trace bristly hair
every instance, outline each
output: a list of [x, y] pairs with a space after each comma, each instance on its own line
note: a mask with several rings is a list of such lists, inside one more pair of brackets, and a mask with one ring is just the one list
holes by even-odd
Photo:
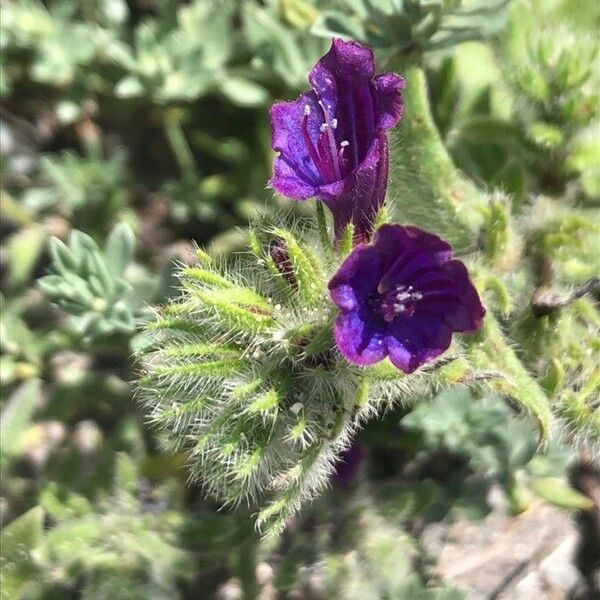
[[[277, 533], [304, 502], [314, 498], [328, 483], [337, 459], [363, 423], [389, 409], [397, 402], [409, 403], [429, 391], [456, 384], [471, 370], [458, 345], [452, 351], [457, 360], [407, 377], [386, 362], [366, 369], [348, 363], [335, 347], [331, 332], [335, 311], [327, 295], [326, 284], [340, 262], [321, 249], [317, 228], [307, 219], [281, 225], [272, 219], [250, 229], [250, 250], [236, 255], [231, 261], [219, 263], [201, 252], [196, 266], [179, 265], [180, 295], [161, 309], [147, 329], [148, 340], [138, 355], [143, 369], [137, 396], [145, 407], [151, 424], [164, 431], [171, 444], [189, 455], [190, 478], [228, 507], [246, 503], [257, 508], [257, 526], [269, 533]], [[282, 240], [292, 270], [283, 275], [269, 254], [269, 244], [275, 238]]]

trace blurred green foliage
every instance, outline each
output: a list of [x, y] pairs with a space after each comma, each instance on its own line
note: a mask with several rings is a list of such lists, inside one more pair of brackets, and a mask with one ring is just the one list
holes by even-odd
[[[600, 362], [598, 292], [600, 217], [599, 3], [590, 0], [512, 1], [214, 0], [10, 0], [2, 3], [0, 25], [0, 96], [1, 251], [0, 388], [2, 393], [0, 442], [1, 598], [205, 598], [228, 585], [249, 598], [272, 591], [309, 598], [453, 599], [463, 597], [460, 591], [433, 585], [412, 523], [485, 516], [490, 487], [501, 486], [512, 512], [523, 511], [536, 497], [570, 509], [586, 508], [590, 502], [567, 485], [565, 474], [577, 442], [596, 454], [600, 443]], [[245, 510], [223, 513], [193, 485], [186, 485], [185, 455], [170, 448], [165, 435], [146, 427], [130, 384], [139, 369], [131, 355], [149, 341], [136, 327], [152, 318], [148, 306], [177, 295], [172, 264], [193, 261], [192, 240], [227, 259], [248, 237], [238, 227], [260, 215], [304, 214], [306, 208], [275, 197], [265, 187], [272, 169], [267, 107], [276, 99], [291, 99], [306, 87], [306, 73], [328, 47], [331, 35], [349, 37], [374, 46], [380, 67], [416, 74], [407, 91], [407, 114], [394, 136], [389, 208], [393, 217], [434, 230], [480, 258], [474, 274], [492, 315], [487, 346], [475, 338], [462, 350], [493, 370], [496, 350], [511, 380], [451, 389], [412, 400], [367, 426], [359, 438], [370, 453], [352, 490], [331, 489], [300, 513], [280, 538], [260, 541]], [[554, 437], [545, 449], [538, 448], [536, 426], [507, 408], [507, 396], [536, 412], [532, 399], [544, 398], [556, 418]], [[254, 564], [269, 568], [257, 579]]]

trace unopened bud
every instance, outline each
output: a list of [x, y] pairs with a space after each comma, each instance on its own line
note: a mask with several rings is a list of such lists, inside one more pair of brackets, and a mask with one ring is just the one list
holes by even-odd
[[280, 274], [293, 289], [298, 289], [298, 283], [290, 257], [286, 243], [281, 237], [275, 237], [269, 242], [268, 253]]

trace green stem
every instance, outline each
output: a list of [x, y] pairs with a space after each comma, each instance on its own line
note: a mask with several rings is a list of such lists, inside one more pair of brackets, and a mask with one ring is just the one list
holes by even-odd
[[188, 181], [195, 181], [199, 179], [199, 175], [196, 166], [193, 154], [186, 139], [183, 131], [178, 113], [172, 111], [165, 113], [163, 122], [164, 130], [172, 151], [184, 178]]
[[[404, 95], [405, 114], [399, 126], [392, 132], [391, 143], [396, 149], [389, 189], [387, 205], [395, 222], [412, 223], [439, 234], [450, 241], [457, 251], [471, 246], [483, 221], [481, 207], [488, 205], [487, 197], [456, 168], [445, 146], [434, 121], [429, 100], [425, 73], [418, 54], [413, 53], [395, 58], [390, 69], [402, 74], [407, 83]], [[491, 384], [512, 397], [535, 416], [539, 424], [541, 440], [546, 441], [553, 418], [547, 398], [511, 348], [494, 316], [488, 312], [481, 330], [468, 339], [468, 350], [473, 366], [480, 370], [498, 370], [507, 375], [505, 379], [494, 380]]]
[[327, 227], [326, 218], [322, 202], [318, 201], [316, 204], [316, 211], [320, 240], [324, 251], [329, 259], [332, 254], [332, 248]]
[[390, 144], [395, 149], [391, 166], [392, 175], [388, 189], [388, 207], [393, 221], [412, 223], [439, 234], [450, 241], [458, 251], [471, 246], [474, 233], [481, 224], [473, 205], [483, 203], [482, 194], [473, 183], [465, 179], [456, 168], [443, 142], [433, 118], [429, 100], [426, 78], [419, 55], [410, 54], [398, 57], [390, 64], [390, 69], [403, 75], [407, 83], [404, 95], [404, 116], [399, 125], [392, 131]]
[[487, 370], [492, 369], [499, 370], [506, 375], [506, 379], [493, 380], [490, 384], [513, 398], [536, 418], [539, 428], [541, 442], [545, 442], [548, 437], [553, 419], [548, 400], [542, 390], [526, 369], [506, 340], [499, 324], [489, 311], [484, 320], [481, 330], [477, 333], [467, 337], [468, 344], [467, 349], [473, 364], [478, 370]]

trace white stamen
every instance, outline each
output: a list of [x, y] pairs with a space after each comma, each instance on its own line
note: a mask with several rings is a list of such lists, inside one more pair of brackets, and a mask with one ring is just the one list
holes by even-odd
[[304, 109], [304, 114], [305, 116], [309, 116], [311, 111], [310, 106], [307, 104], [305, 104]]
[[402, 304], [393, 304], [393, 307], [394, 313], [398, 314], [404, 312], [406, 309], [404, 305]]
[[335, 118], [331, 120], [331, 127], [334, 129], [338, 128], [337, 127], [338, 122], [336, 118]]
[[326, 110], [324, 103], [319, 100], [319, 103], [323, 111], [325, 122], [328, 126], [324, 129], [321, 129], [322, 132], [326, 132], [329, 145], [330, 154], [336, 177], [338, 181], [341, 179], [341, 174], [337, 152], [336, 142], [334, 137], [333, 130], [329, 116], [330, 105], [329, 104]]
[[344, 140], [340, 142], [340, 147], [343, 148], [349, 146], [349, 142], [346, 140]]
[[323, 133], [327, 130], [328, 126], [327, 122], [320, 125], [320, 132]]

